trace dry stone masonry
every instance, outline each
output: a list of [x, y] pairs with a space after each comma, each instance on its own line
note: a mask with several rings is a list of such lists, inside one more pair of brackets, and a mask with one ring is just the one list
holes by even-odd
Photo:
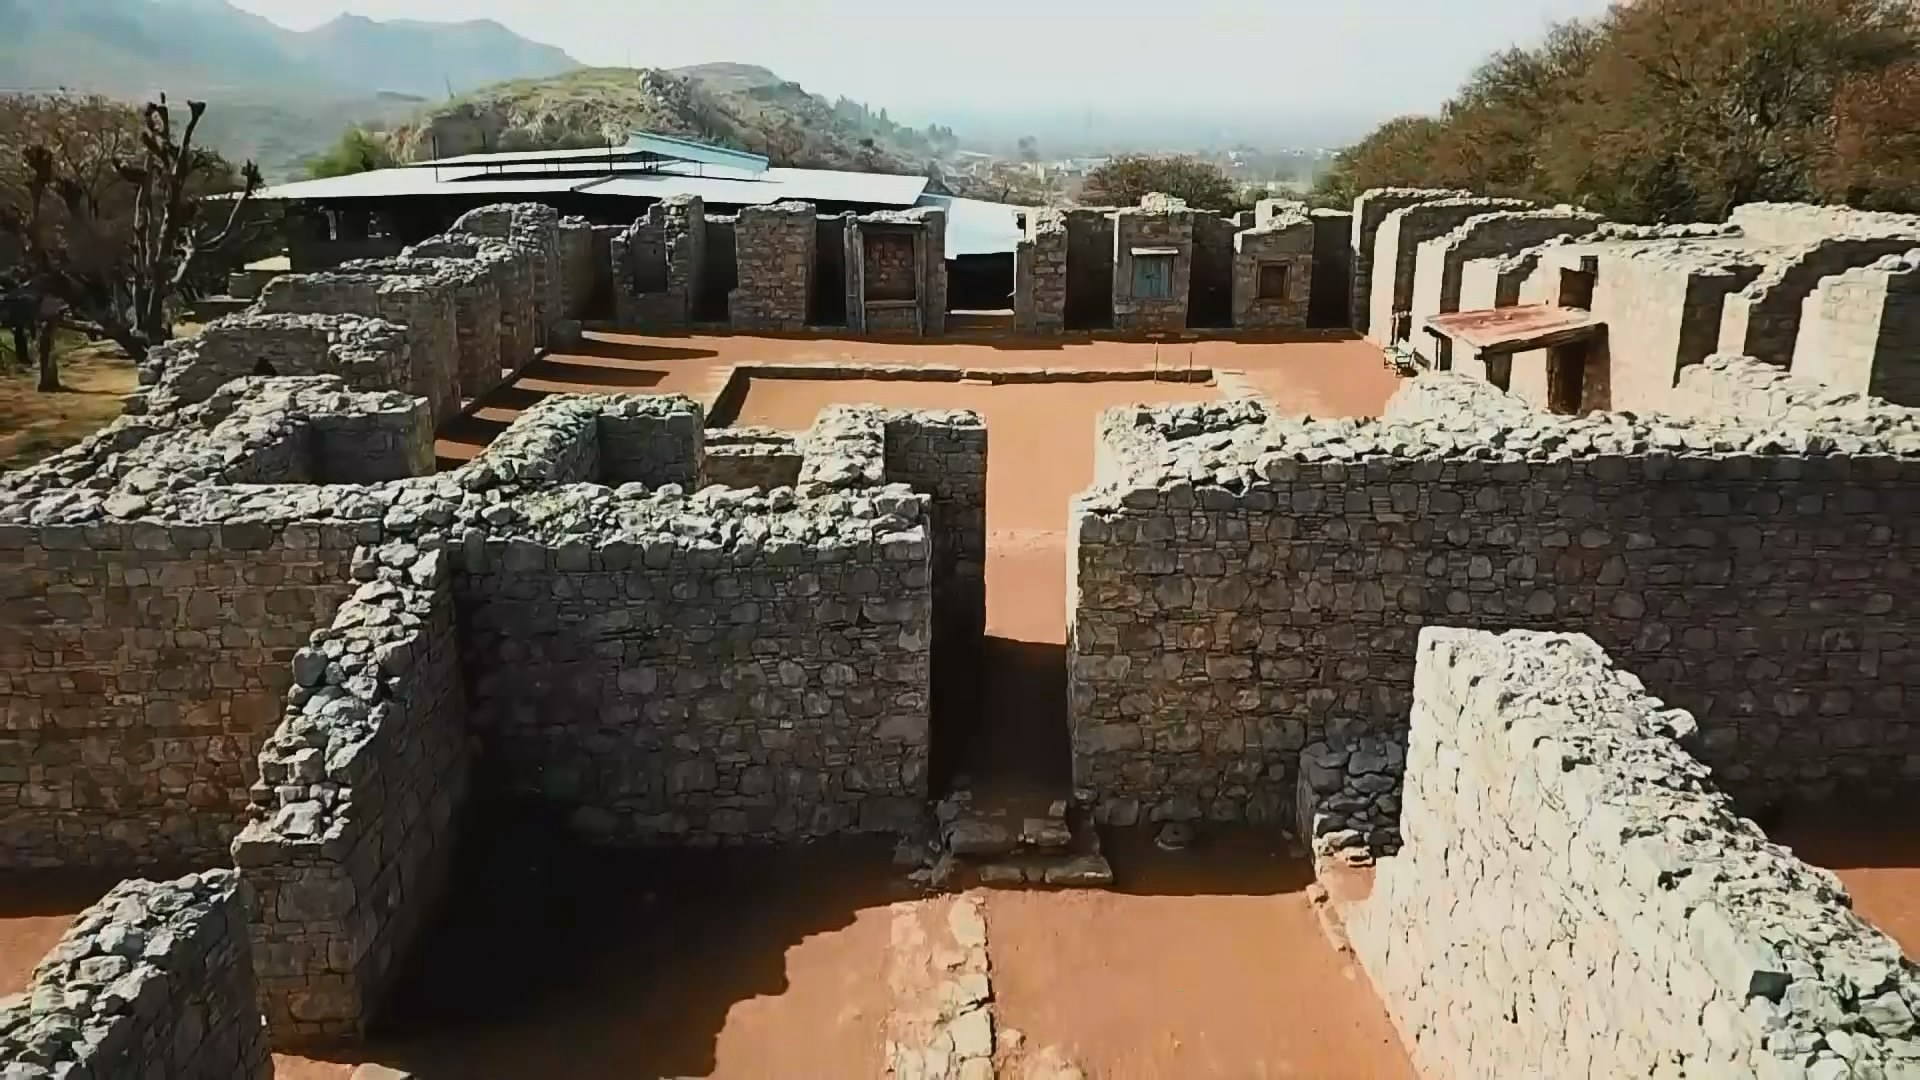
[[1517, 632], [1502, 635], [1432, 627], [1420, 632], [1406, 770], [1402, 853], [1382, 865], [1371, 898], [1351, 908], [1347, 923], [1353, 945], [1422, 1073], [1435, 1076], [1715, 1075], [1794, 1078], [1920, 1075], [1920, 974], [1896, 943], [1855, 915], [1839, 880], [1773, 844], [1713, 786], [1709, 771], [1688, 750], [1699, 734], [1692, 716], [1650, 695], [1587, 636]]
[[176, 1077], [194, 1080], [269, 1080], [274, 1071], [259, 1013], [246, 939], [248, 893], [231, 870], [206, 872], [163, 883], [124, 881], [81, 915], [37, 967], [27, 991], [0, 1001], [0, 1073], [12, 1080], [51, 1080], [70, 1077]]
[[336, 375], [358, 390], [406, 390], [413, 387], [412, 354], [405, 327], [379, 319], [348, 315], [297, 315], [248, 312], [211, 322], [195, 337], [171, 342], [153, 349], [140, 365], [140, 389], [127, 405], [130, 413], [164, 412], [203, 401], [228, 382], [251, 375]]
[[749, 331], [794, 331], [806, 328], [817, 238], [816, 215], [812, 204], [793, 202], [743, 208], [736, 224], [736, 257], [738, 286], [729, 297], [729, 314], [734, 328]]
[[1907, 406], [1920, 406], [1920, 351], [1913, 346], [1920, 338], [1920, 245], [1911, 250], [1824, 279], [1806, 299], [1793, 356], [1792, 371], [1827, 383], [1840, 390], [1868, 394]]
[[[1312, 421], [1273, 416], [1256, 402], [1109, 412], [1101, 433], [1095, 484], [1070, 515], [1070, 705], [1076, 781], [1103, 820], [1275, 820], [1293, 800], [1301, 750], [1318, 742], [1321, 764], [1373, 736], [1403, 736], [1415, 634], [1422, 624], [1585, 630], [1700, 717], [1704, 756], [1734, 790], [1761, 799], [1898, 788], [1920, 776], [1920, 735], [1911, 724], [1903, 673], [1910, 663], [1914, 484], [1920, 477], [1920, 428], [1905, 410], [1843, 408], [1770, 421], [1711, 417], [1552, 417], [1463, 376], [1429, 376], [1409, 384], [1380, 422]], [[1325, 833], [1373, 833], [1379, 821], [1326, 779]]]

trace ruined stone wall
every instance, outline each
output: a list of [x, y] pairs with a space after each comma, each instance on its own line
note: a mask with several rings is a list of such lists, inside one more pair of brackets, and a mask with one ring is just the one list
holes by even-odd
[[559, 214], [553, 207], [538, 203], [493, 204], [469, 212], [458, 218], [448, 232], [502, 241], [521, 252], [531, 265], [531, 288], [535, 349], [546, 347], [548, 330], [561, 319], [564, 308], [563, 283], [559, 238]]
[[1920, 1003], [1920, 975], [1894, 942], [1855, 914], [1839, 880], [1773, 844], [1715, 788], [1708, 770], [1690, 754], [1693, 718], [1651, 696], [1586, 636], [1426, 629], [1419, 638], [1404, 800], [1405, 847], [1379, 870], [1370, 898], [1346, 909], [1351, 942], [1418, 1067], [1425, 1075], [1579, 1077], [1591, 1075], [1892, 1076], [1919, 1055], [1912, 1015]]
[[430, 259], [404, 256], [386, 259], [349, 262], [341, 265], [341, 273], [416, 277], [443, 282], [452, 293], [457, 349], [453, 395], [457, 402], [477, 398], [501, 382], [501, 370], [505, 365], [500, 350], [501, 299], [498, 285], [491, 270], [477, 261], [465, 259]]
[[1067, 233], [1064, 325], [1067, 330], [1102, 330], [1115, 328], [1115, 222], [1112, 208], [1073, 208], [1065, 211], [1063, 221]]
[[706, 279], [707, 234], [703, 200], [689, 196], [671, 196], [649, 207], [645, 216], [636, 220], [629, 230], [611, 242], [616, 320], [622, 326], [680, 328], [694, 320]]
[[986, 631], [985, 585], [988, 431], [978, 414], [968, 411], [923, 411], [887, 410], [884, 415], [884, 479], [889, 483], [903, 483], [929, 498], [932, 592], [938, 644], [976, 640]]
[[1029, 221], [1028, 234], [1016, 247], [1015, 324], [1022, 334], [1058, 334], [1065, 330], [1070, 278], [1069, 233], [1066, 217], [1057, 210], [1034, 210]]
[[482, 396], [505, 380], [509, 373], [517, 373], [536, 357], [534, 289], [534, 257], [528, 252], [504, 242], [466, 234], [445, 233], [404, 249], [408, 258], [472, 260], [490, 272], [498, 300], [497, 353], [500, 366], [489, 381], [485, 370], [462, 372], [462, 394], [471, 397]]
[[[643, 843], [801, 838], [846, 830], [898, 830], [918, 817], [926, 796], [931, 595], [924, 498], [899, 489], [794, 502], [792, 496], [712, 489], [691, 498], [666, 492], [629, 506], [621, 527], [577, 539], [493, 536], [466, 554], [460, 597], [474, 728], [507, 789], [571, 806], [575, 827], [596, 838]], [[601, 513], [604, 496], [580, 506], [583, 513]]]
[[[1764, 264], [1750, 251], [1723, 241], [1703, 245], [1697, 237], [1542, 246], [1536, 267], [1521, 290], [1521, 303], [1557, 303], [1563, 272], [1593, 273], [1595, 283], [1591, 311], [1608, 326], [1606, 336], [1589, 344], [1585, 359], [1587, 379], [1582, 410], [1654, 411], [1669, 407], [1680, 370], [1715, 353], [1726, 298], [1760, 276]], [[1547, 407], [1546, 354], [1536, 351], [1514, 357], [1512, 390], [1540, 408]]]
[[428, 399], [437, 424], [460, 412], [460, 346], [453, 285], [443, 279], [412, 276], [331, 273], [281, 276], [267, 286], [256, 308], [262, 313], [353, 315], [379, 318], [406, 328], [412, 366], [409, 393]]
[[1886, 257], [1870, 266], [1855, 269], [1824, 279], [1805, 301], [1792, 367], [1793, 373], [1826, 382], [1838, 390], [1869, 394], [1903, 405], [1920, 406], [1920, 314], [1920, 246], [1903, 255]]
[[1683, 370], [1673, 401], [1675, 414], [1788, 422], [1804, 425], [1832, 415], [1855, 416], [1866, 422], [1909, 419], [1915, 414], [1883, 400], [1841, 389], [1802, 375], [1795, 375], [1750, 357], [1720, 354]]
[[1492, 212], [1531, 210], [1535, 204], [1521, 199], [1451, 198], [1413, 203], [1387, 214], [1376, 231], [1369, 294], [1368, 340], [1384, 346], [1413, 337], [1408, 318], [1412, 311], [1419, 249], [1424, 242], [1441, 237], [1476, 216]]
[[1353, 274], [1351, 240], [1354, 219], [1351, 212], [1315, 208], [1308, 213], [1314, 225], [1313, 264], [1309, 326], [1320, 328], [1350, 328], [1351, 318], [1348, 306], [1351, 302]]
[[248, 927], [266, 1022], [275, 1047], [363, 1035], [402, 959], [442, 894], [454, 840], [453, 821], [468, 789], [467, 729], [449, 559], [445, 552], [402, 542], [356, 551], [352, 567], [353, 595], [293, 658], [284, 717], [259, 754], [260, 782], [246, 827], [232, 843], [233, 860], [258, 900]]
[[137, 414], [163, 412], [208, 400], [224, 383], [254, 375], [338, 375], [351, 388], [366, 390], [402, 390], [412, 387], [411, 355], [405, 329], [385, 320], [348, 315], [281, 315], [248, 312], [223, 318], [207, 324], [199, 335], [155, 347], [140, 364], [140, 390], [126, 411]]
[[1416, 352], [1432, 361], [1451, 362], [1451, 342], [1425, 333], [1424, 322], [1433, 315], [1476, 309], [1462, 304], [1465, 265], [1472, 259], [1515, 253], [1558, 236], [1580, 236], [1593, 232], [1601, 223], [1599, 216], [1563, 207], [1544, 210], [1502, 211], [1475, 215], [1447, 233], [1421, 243], [1416, 254], [1409, 341]]
[[719, 485], [727, 487], [772, 489], [779, 487], [794, 487], [798, 482], [803, 458], [795, 434], [762, 427], [715, 428], [707, 433], [699, 486]]
[[[1114, 213], [1113, 301], [1114, 329], [1133, 332], [1162, 332], [1183, 330], [1187, 327], [1194, 246], [1194, 212], [1177, 199], [1149, 194], [1140, 207], [1123, 209]], [[1141, 250], [1171, 250], [1171, 294], [1163, 298], [1140, 296], [1134, 294], [1135, 263]]]
[[739, 286], [729, 298], [729, 314], [734, 329], [750, 331], [796, 331], [806, 328], [816, 238], [815, 213], [811, 203], [784, 202], [744, 208], [737, 219], [736, 238]]
[[1368, 190], [1357, 197], [1351, 216], [1352, 230], [1349, 243], [1351, 276], [1349, 310], [1354, 330], [1372, 337], [1371, 318], [1375, 255], [1379, 229], [1387, 217], [1395, 211], [1423, 202], [1470, 197], [1473, 193], [1465, 190], [1444, 189], [1385, 188]]
[[1725, 300], [1719, 337], [1718, 351], [1750, 356], [1783, 369], [1792, 367], [1805, 300], [1826, 277], [1920, 246], [1920, 230], [1901, 237], [1863, 237], [1837, 236], [1818, 241], [1770, 263], [1757, 278]]
[[1806, 245], [1837, 236], [1912, 236], [1920, 232], [1920, 215], [1865, 211], [1843, 206], [1788, 203], [1752, 203], [1737, 206], [1730, 212], [1728, 223], [1756, 244], [1791, 247]]
[[[1262, 226], [1234, 235], [1232, 286], [1233, 296], [1232, 324], [1237, 328], [1258, 329], [1306, 327], [1314, 289], [1316, 224], [1302, 214], [1291, 217], [1272, 217]], [[1263, 267], [1278, 266], [1285, 267], [1285, 293], [1279, 296], [1261, 296]]]
[[255, 999], [255, 984], [246, 942], [247, 892], [232, 871], [211, 871], [164, 882], [123, 881], [79, 917], [34, 971], [33, 982], [21, 996], [0, 1002], [0, 1056], [8, 1076], [28, 1080], [57, 1077], [165, 1077], [270, 1080], [274, 1072]]
[[[137, 866], [221, 861], [247, 802], [256, 756], [278, 713], [287, 660], [312, 628], [326, 621], [349, 590], [344, 573], [354, 541], [350, 525], [297, 525], [275, 504], [281, 487], [233, 488], [230, 484], [326, 481], [325, 468], [375, 447], [385, 422], [407, 424], [406, 454], [386, 454], [384, 467], [333, 465], [376, 481], [431, 467], [430, 434], [419, 404], [400, 395], [342, 396], [341, 410], [368, 409], [321, 438], [342, 447], [333, 454], [302, 452], [321, 472], [230, 472], [255, 428], [310, 433], [331, 419], [325, 395], [276, 393], [255, 398], [253, 411], [217, 397], [182, 413], [184, 431], [167, 429], [155, 418], [129, 418], [35, 470], [9, 475], [0, 498], [0, 779], [0, 867]], [[196, 425], [231, 409], [210, 434]], [[253, 380], [268, 389], [309, 380]]]
[[[1765, 797], [1893, 790], [1916, 782], [1920, 745], [1902, 676], [1912, 653], [1915, 589], [1904, 569], [1916, 545], [1920, 428], [1895, 416], [1823, 415], [1816, 424], [1745, 426], [1706, 418], [1547, 417], [1472, 381], [1448, 376], [1469, 392], [1504, 398], [1505, 412], [1475, 407], [1436, 417], [1399, 399], [1385, 421], [1300, 421], [1269, 416], [1254, 402], [1109, 413], [1094, 488], [1076, 502], [1070, 519], [1070, 678], [1076, 785], [1095, 792], [1103, 819], [1208, 817], [1270, 821], [1287, 801], [1300, 749], [1400, 731], [1407, 715], [1414, 633], [1422, 625], [1579, 630], [1590, 634], [1702, 721], [1705, 757], [1733, 790]], [[1388, 843], [1377, 799], [1327, 817], [1323, 828]]]

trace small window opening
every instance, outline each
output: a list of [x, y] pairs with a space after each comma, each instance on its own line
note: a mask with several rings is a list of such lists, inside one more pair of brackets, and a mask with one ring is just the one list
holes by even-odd
[[1259, 265], [1258, 276], [1258, 298], [1264, 300], [1285, 300], [1290, 298], [1290, 265], [1283, 263], [1269, 263]]
[[1133, 260], [1133, 296], [1142, 299], [1170, 299], [1173, 293], [1173, 269], [1174, 257], [1170, 255], [1136, 255]]

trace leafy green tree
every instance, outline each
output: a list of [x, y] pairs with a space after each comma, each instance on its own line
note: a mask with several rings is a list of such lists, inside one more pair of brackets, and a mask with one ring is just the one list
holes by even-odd
[[1118, 156], [1092, 171], [1086, 179], [1083, 201], [1091, 204], [1120, 206], [1135, 205], [1146, 195], [1157, 192], [1180, 198], [1196, 208], [1218, 211], [1232, 211], [1246, 207], [1238, 184], [1215, 164], [1190, 156], [1160, 156], [1133, 154]]
[[380, 135], [356, 127], [348, 130], [333, 147], [309, 163], [305, 172], [309, 178], [331, 178], [395, 167], [398, 163], [390, 147]]

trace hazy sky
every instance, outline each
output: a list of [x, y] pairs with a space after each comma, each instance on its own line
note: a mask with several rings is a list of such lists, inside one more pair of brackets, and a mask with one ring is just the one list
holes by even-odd
[[587, 64], [668, 67], [723, 60], [762, 64], [814, 91], [888, 106], [909, 121], [939, 120], [943, 112], [1215, 110], [1245, 115], [1272, 108], [1296, 115], [1317, 110], [1377, 117], [1435, 108], [1486, 53], [1512, 43], [1536, 41], [1554, 20], [1603, 11], [1607, 0], [957, 0], [939, 5], [914, 0], [232, 0], [287, 26], [309, 28], [348, 10], [375, 18], [494, 19], [529, 38], [560, 46]]

